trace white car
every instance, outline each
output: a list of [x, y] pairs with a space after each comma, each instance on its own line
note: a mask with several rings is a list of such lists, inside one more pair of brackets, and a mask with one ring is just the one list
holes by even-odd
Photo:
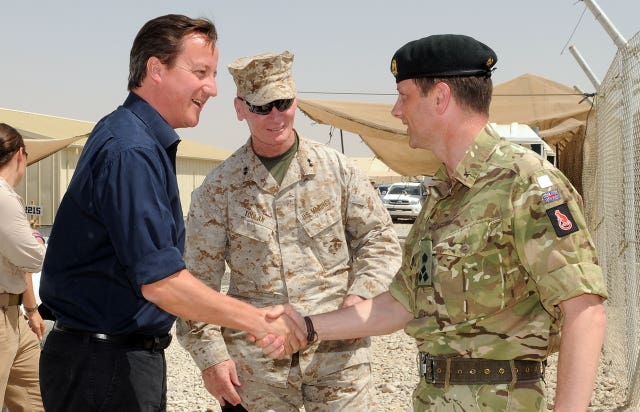
[[426, 191], [422, 183], [414, 182], [404, 182], [402, 183], [394, 183], [389, 187], [387, 192], [382, 199], [385, 206], [393, 221], [400, 219], [408, 219], [415, 220], [420, 212], [426, 195]]

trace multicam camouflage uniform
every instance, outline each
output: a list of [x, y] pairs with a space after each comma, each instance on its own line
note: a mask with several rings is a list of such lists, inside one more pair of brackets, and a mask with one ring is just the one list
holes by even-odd
[[[439, 170], [422, 212], [408, 236], [404, 250], [403, 263], [390, 288], [392, 295], [416, 317], [406, 325], [405, 331], [416, 339], [420, 351], [436, 356], [473, 358], [542, 360], [559, 349], [559, 335], [562, 319], [558, 303], [586, 292], [606, 297], [606, 290], [594, 247], [581, 212], [581, 198], [561, 172], [529, 150], [492, 135], [486, 128], [476, 139], [456, 168], [453, 183], [443, 168]], [[546, 410], [544, 383], [511, 385], [507, 384], [436, 387], [422, 378], [414, 393], [414, 410], [446, 411]]]
[[[228, 294], [259, 307], [289, 302], [301, 314], [323, 313], [339, 308], [347, 294], [373, 297], [387, 289], [392, 277], [400, 267], [401, 250], [389, 216], [367, 179], [342, 155], [323, 145], [300, 139], [298, 150], [281, 185], [277, 184], [247, 143], [213, 171], [193, 194], [187, 226], [185, 260], [190, 271], [209, 286], [219, 291], [226, 261], [231, 271]], [[242, 387], [238, 388], [245, 407], [251, 410], [297, 410], [303, 393], [306, 399], [305, 410], [371, 410], [371, 396], [369, 338], [351, 344], [344, 342], [319, 342], [300, 352], [298, 363], [292, 365], [292, 357], [274, 361], [263, 356], [261, 350], [246, 341], [244, 333], [228, 329], [221, 331], [217, 326], [179, 320], [177, 336], [202, 370], [231, 357], [236, 362]], [[293, 390], [299, 399], [288, 399]], [[316, 398], [318, 404], [311, 403], [307, 398]]]

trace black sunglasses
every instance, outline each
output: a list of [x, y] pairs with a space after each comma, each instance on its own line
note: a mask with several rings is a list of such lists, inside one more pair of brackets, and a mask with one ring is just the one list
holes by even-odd
[[274, 106], [280, 113], [290, 108], [292, 104], [294, 99], [280, 99], [272, 101], [264, 105], [254, 105], [250, 103], [241, 97], [237, 98], [245, 102], [251, 112], [260, 115], [268, 115], [271, 111]]

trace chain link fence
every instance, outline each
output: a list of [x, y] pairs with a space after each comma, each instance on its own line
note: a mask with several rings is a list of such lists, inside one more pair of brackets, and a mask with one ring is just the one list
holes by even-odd
[[606, 276], [609, 298], [606, 304], [608, 321], [603, 357], [603, 361], [615, 372], [624, 404], [623, 410], [640, 410], [640, 247], [638, 243], [640, 226], [640, 32], [629, 41], [625, 49], [619, 49], [595, 97], [595, 110], [588, 119], [584, 148], [583, 189], [586, 217], [599, 252], [600, 263]]

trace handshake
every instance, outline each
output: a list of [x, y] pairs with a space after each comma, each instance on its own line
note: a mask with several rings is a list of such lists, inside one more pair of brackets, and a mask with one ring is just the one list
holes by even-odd
[[265, 355], [273, 359], [278, 359], [296, 352], [304, 348], [315, 340], [314, 334], [309, 336], [305, 319], [289, 304], [267, 307], [263, 309], [265, 315], [266, 327], [256, 335], [249, 332], [247, 339], [260, 347]]
[[[265, 316], [265, 327], [255, 333], [249, 333], [247, 338], [250, 342], [254, 343], [262, 350], [265, 355], [273, 359], [279, 359], [303, 349], [318, 339], [318, 334], [310, 317], [301, 315], [290, 304], [284, 304], [263, 309]], [[364, 299], [356, 295], [348, 295], [343, 302], [342, 307], [352, 306]], [[357, 339], [351, 339], [352, 342]]]

